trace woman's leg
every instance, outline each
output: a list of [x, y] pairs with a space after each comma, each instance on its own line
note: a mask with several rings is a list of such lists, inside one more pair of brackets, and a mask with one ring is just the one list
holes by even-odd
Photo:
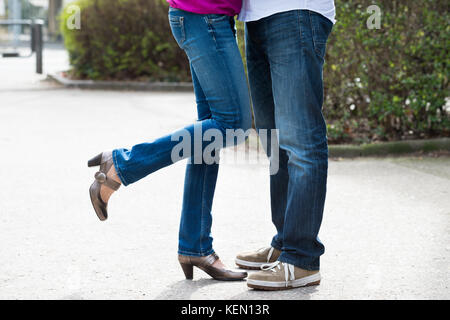
[[[151, 173], [184, 158], [191, 158], [187, 168], [182, 218], [180, 230], [180, 254], [178, 258], [187, 279], [192, 279], [194, 265], [218, 280], [241, 280], [247, 276], [247, 272], [234, 272], [226, 268], [212, 249], [212, 240], [210, 233], [212, 220], [211, 210], [218, 170], [217, 156], [222, 147], [236, 144], [245, 140], [251, 125], [250, 99], [242, 61], [235, 37], [233, 18], [223, 15], [200, 15], [172, 9], [169, 14], [172, 31], [181, 48], [185, 50], [191, 64], [194, 83], [198, 101], [199, 121], [183, 129], [150, 142], [136, 145], [130, 149], [117, 149], [112, 152], [112, 159], [114, 170], [111, 174], [117, 175], [125, 186], [137, 181]], [[99, 177], [111, 186], [116, 186], [109, 176], [105, 176], [105, 172], [99, 172]], [[100, 209], [106, 212], [106, 204], [98, 200]], [[98, 162], [97, 156], [89, 162]], [[110, 160], [102, 165], [112, 165]], [[178, 149], [181, 143], [184, 148]], [[209, 157], [205, 156], [208, 150]]]
[[188, 163], [186, 170], [182, 211], [179, 234], [179, 246], [178, 253], [183, 255], [196, 256], [206, 256], [214, 252], [212, 248], [212, 238], [211, 234], [212, 218], [211, 212], [214, 194], [218, 172], [219, 164], [196, 164]]
[[[195, 164], [192, 156], [188, 161], [186, 169], [182, 210], [179, 234], [179, 246], [178, 253], [182, 255], [197, 256], [206, 256], [213, 253], [211, 232], [212, 218], [211, 212], [219, 165], [217, 162], [209, 165], [205, 163]], [[211, 118], [211, 111], [208, 102], [199, 82], [194, 69], [191, 64], [191, 71], [196, 99], [199, 121]]]
[[[211, 118], [202, 120], [183, 129], [150, 142], [142, 143], [134, 146], [130, 149], [118, 149], [113, 151], [113, 158], [116, 171], [122, 183], [126, 185], [137, 181], [151, 173], [184, 158], [194, 157], [196, 163], [200, 163], [203, 158], [203, 152], [210, 142], [203, 139], [204, 133], [211, 129], [221, 133], [224, 145], [228, 144], [227, 135], [233, 130], [241, 129], [246, 132], [251, 126], [250, 104], [247, 84], [241, 58], [231, 26], [231, 18], [223, 15], [200, 15], [178, 10], [170, 13], [169, 17], [173, 33], [180, 46], [186, 52], [195, 72], [211, 111]], [[184, 149], [177, 159], [173, 158], [172, 151], [180, 143], [179, 136], [189, 140], [190, 148]], [[200, 133], [200, 139], [196, 139], [195, 135]]]

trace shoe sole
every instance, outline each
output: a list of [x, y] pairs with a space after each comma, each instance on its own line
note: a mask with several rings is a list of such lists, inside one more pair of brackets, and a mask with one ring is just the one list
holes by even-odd
[[243, 269], [252, 270], [260, 270], [261, 266], [268, 263], [266, 263], [252, 262], [239, 259], [235, 258], [235, 263], [239, 268]]
[[201, 266], [187, 265], [180, 262], [182, 268], [185, 274], [187, 280], [193, 280], [194, 268], [195, 267], [201, 270], [210, 276], [215, 280], [222, 281], [243, 281], [249, 275], [245, 272], [241, 274], [244, 274], [240, 277], [230, 277], [214, 276], [211, 272], [210, 270]]
[[291, 281], [289, 281], [287, 287], [285, 282], [277, 282], [265, 281], [259, 280], [247, 279], [247, 286], [253, 289], [267, 291], [279, 291], [292, 289], [296, 288], [313, 286], [320, 285], [321, 280], [320, 277], [320, 273], [318, 273], [313, 275], [299, 279]]

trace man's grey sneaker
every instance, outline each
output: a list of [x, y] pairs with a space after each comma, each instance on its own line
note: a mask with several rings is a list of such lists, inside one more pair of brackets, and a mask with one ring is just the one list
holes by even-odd
[[262, 271], [253, 273], [249, 275], [247, 282], [248, 287], [261, 290], [284, 290], [308, 286], [319, 285], [321, 277], [319, 271], [310, 271], [299, 268], [287, 263], [276, 261], [276, 262], [262, 266]]
[[282, 252], [272, 247], [268, 247], [266, 248], [262, 248], [256, 251], [238, 254], [235, 260], [236, 265], [241, 268], [245, 269], [256, 270], [260, 270], [261, 266], [268, 263], [276, 262]]

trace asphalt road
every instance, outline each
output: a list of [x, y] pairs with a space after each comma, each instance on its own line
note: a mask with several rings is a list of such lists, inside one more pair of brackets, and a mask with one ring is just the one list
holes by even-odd
[[[88, 158], [102, 151], [152, 139], [195, 120], [194, 96], [188, 93], [158, 93], [67, 90], [41, 81], [42, 77], [27, 77], [25, 82], [12, 70], [22, 70], [20, 64], [1, 64], [0, 71], [0, 270], [0, 299], [298, 299], [450, 299], [450, 158], [441, 157], [335, 160], [330, 161], [328, 192], [323, 225], [320, 236], [326, 247], [326, 253], [322, 259], [322, 282], [320, 286], [281, 292], [261, 292], [247, 289], [245, 282], [216, 282], [200, 271], [196, 271], [193, 282], [185, 280], [177, 261], [177, 241], [185, 162], [163, 169], [135, 184], [119, 191], [110, 201], [110, 220], [100, 223], [91, 207], [88, 191], [95, 170], [86, 168]], [[252, 163], [225, 163], [220, 170], [214, 206], [214, 247], [225, 262], [232, 266], [235, 254], [241, 250], [256, 249], [269, 244], [274, 231], [270, 220], [268, 165], [264, 158], [252, 150]]]

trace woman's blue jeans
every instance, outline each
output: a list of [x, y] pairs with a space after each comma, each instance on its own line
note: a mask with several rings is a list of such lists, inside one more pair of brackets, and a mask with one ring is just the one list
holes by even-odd
[[[267, 17], [254, 22], [246, 22], [246, 42], [248, 73], [257, 130], [278, 129], [278, 137], [268, 136], [276, 140], [277, 150], [266, 150], [272, 161], [280, 162], [272, 167], [280, 168], [270, 179], [272, 221], [278, 230], [272, 241], [272, 246], [282, 251], [279, 260], [309, 270], [319, 270], [319, 258], [324, 252], [324, 247], [318, 237], [323, 214], [326, 191], [328, 161], [327, 130], [322, 113], [323, 95], [323, 85], [322, 74], [327, 40], [332, 28], [332, 22], [320, 14], [306, 10], [292, 10]], [[268, 142], [266, 146], [273, 146], [273, 142]]]
[[[194, 256], [205, 256], [213, 253], [211, 230], [212, 220], [211, 211], [219, 165], [217, 161], [213, 163], [203, 161], [203, 152], [213, 139], [203, 137], [208, 130], [221, 133], [224, 146], [228, 145], [227, 134], [232, 130], [241, 129], [246, 132], [251, 126], [250, 100], [247, 82], [241, 57], [236, 41], [233, 18], [225, 15], [201, 15], [170, 8], [169, 13], [169, 20], [174, 38], [187, 55], [190, 62], [192, 76], [198, 111], [198, 121], [180, 130], [152, 141], [138, 144], [129, 149], [117, 149], [113, 151], [113, 161], [120, 180], [125, 186], [135, 182], [154, 172], [179, 160], [189, 158], [186, 171], [182, 211], [179, 236], [179, 254]], [[187, 139], [191, 147], [183, 150], [176, 160], [173, 156], [174, 147], [179, 146], [181, 139]], [[196, 138], [200, 134], [200, 141]]]

